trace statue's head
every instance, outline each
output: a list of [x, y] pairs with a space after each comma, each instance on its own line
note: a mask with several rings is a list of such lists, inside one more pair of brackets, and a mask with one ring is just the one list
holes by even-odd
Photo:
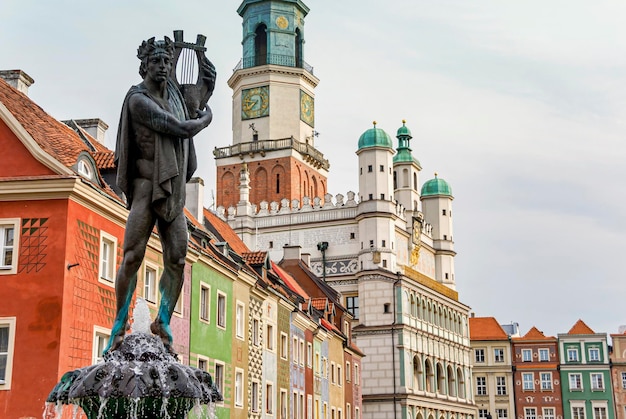
[[155, 55], [162, 54], [168, 55], [172, 60], [174, 56], [174, 45], [170, 38], [169, 39], [166, 35], [163, 40], [157, 40], [153, 37], [144, 42], [138, 47], [137, 56], [141, 61], [139, 72], [142, 78], [145, 78], [147, 71], [147, 64], [150, 57]]

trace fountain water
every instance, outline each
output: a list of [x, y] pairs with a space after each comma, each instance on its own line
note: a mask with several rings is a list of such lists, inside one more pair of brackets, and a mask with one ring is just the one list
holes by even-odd
[[[103, 361], [97, 364], [65, 373], [47, 398], [46, 418], [60, 417], [63, 405], [80, 406], [89, 419], [127, 418], [132, 419], [168, 418], [172, 419], [185, 418], [192, 408], [195, 416], [201, 416], [201, 405], [209, 405], [223, 399], [212, 382], [210, 374], [202, 370], [180, 364], [176, 356], [167, 350], [159, 337], [149, 334], [150, 314], [145, 300], [138, 299], [134, 312], [133, 332], [125, 337], [120, 347], [105, 354]], [[210, 406], [205, 412], [210, 415], [213, 410]]]

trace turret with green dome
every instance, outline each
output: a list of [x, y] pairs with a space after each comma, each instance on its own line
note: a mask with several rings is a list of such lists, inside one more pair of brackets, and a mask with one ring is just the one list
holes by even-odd
[[427, 181], [422, 187], [421, 192], [421, 197], [442, 195], [452, 197], [451, 187], [444, 179], [438, 178], [438, 174], [435, 172], [435, 178]]
[[393, 144], [391, 138], [385, 131], [381, 129], [376, 127], [376, 120], [373, 123], [374, 126], [363, 133], [360, 137], [358, 143], [358, 150], [361, 150], [365, 148], [376, 147], [380, 147], [389, 148], [393, 149]]
[[397, 131], [396, 137], [398, 140], [398, 144], [397, 153], [393, 159], [394, 164], [406, 162], [411, 162], [416, 164], [421, 171], [421, 165], [417, 158], [412, 155], [412, 150], [410, 147], [410, 141], [412, 138], [411, 132], [407, 126], [406, 128], [406, 120], [402, 120], [403, 125]]

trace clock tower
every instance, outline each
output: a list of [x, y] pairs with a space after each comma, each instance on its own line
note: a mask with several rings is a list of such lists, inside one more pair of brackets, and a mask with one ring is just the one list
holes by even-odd
[[320, 80], [314, 76], [313, 67], [304, 61], [304, 19], [310, 9], [300, 0], [244, 0], [237, 10], [243, 21], [243, 56], [227, 83], [233, 91], [232, 124], [233, 138], [231, 146], [215, 149], [217, 172], [217, 206], [235, 206], [239, 203], [238, 180], [244, 162], [250, 175], [249, 202], [258, 206], [263, 201], [299, 200], [324, 196], [327, 191], [328, 160], [315, 147], [315, 97], [314, 90]]

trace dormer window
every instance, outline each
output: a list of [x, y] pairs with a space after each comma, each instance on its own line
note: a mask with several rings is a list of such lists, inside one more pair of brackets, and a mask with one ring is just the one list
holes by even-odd
[[82, 159], [78, 161], [77, 170], [80, 175], [86, 178], [91, 179], [93, 178], [93, 171], [91, 166], [89, 162], [88, 162], [84, 159]]

